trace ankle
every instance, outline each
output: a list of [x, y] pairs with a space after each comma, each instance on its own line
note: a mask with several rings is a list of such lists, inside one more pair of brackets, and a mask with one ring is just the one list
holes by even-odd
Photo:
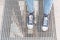
[[48, 15], [46, 14], [44, 14], [44, 17], [48, 17]]

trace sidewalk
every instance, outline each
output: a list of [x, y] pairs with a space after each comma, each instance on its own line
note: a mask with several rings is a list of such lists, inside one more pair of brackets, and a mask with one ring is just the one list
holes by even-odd
[[0, 0], [0, 38], [1, 40], [1, 36], [2, 24], [2, 18], [3, 14], [4, 4], [4, 0]]
[[[57, 34], [57, 40], [59, 40], [60, 39], [60, 31], [59, 31], [60, 30], [60, 5], [59, 4], [60, 4], [60, 0], [54, 0], [54, 15], [55, 15], [55, 26], [56, 26], [56, 34]], [[2, 24], [1, 23], [2, 23], [2, 17], [3, 17], [4, 0], [0, 0], [0, 35], [1, 35]], [[0, 37], [1, 37], [1, 36]]]
[[60, 0], [54, 0], [54, 10], [55, 18], [55, 22], [56, 30], [57, 40], [60, 40], [60, 7], [59, 3], [60, 5]]

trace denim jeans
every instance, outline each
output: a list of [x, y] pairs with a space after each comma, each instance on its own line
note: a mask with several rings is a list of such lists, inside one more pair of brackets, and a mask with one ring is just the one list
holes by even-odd
[[[43, 10], [44, 14], [48, 15], [50, 12], [52, 6], [53, 0], [43, 0], [43, 6], [44, 12]], [[34, 11], [34, 7], [33, 2], [35, 0], [26, 0], [27, 8], [28, 12], [31, 13]]]

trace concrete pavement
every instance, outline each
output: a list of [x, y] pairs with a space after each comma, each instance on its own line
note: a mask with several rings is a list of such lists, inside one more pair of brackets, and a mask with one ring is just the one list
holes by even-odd
[[[49, 19], [50, 19], [50, 22], [49, 22], [49, 30], [47, 32], [43, 32], [41, 31], [41, 22], [42, 22], [42, 17], [44, 17], [42, 16], [43, 15], [43, 10], [42, 10], [43, 8], [42, 8], [42, 0], [40, 0], [39, 4], [40, 3], [40, 12], [39, 12], [39, 16], [38, 16], [38, 23], [37, 23], [36, 27], [38, 31], [37, 32], [38, 32], [38, 37], [41, 37], [38, 40], [41, 39], [41, 40], [44, 40], [44, 39], [46, 40], [46, 39], [51, 40], [54, 39], [55, 40], [55, 36], [54, 35], [55, 35], [55, 26], [54, 26], [54, 22], [53, 22], [54, 16], [53, 15], [55, 15], [53, 14], [54, 13], [52, 9]], [[12, 1], [11, 3], [13, 3], [13, 4], [10, 4], [10, 1], [8, 1], [6, 0], [5, 2], [7, 3], [5, 4], [5, 9], [4, 9], [4, 17], [3, 18], [4, 20], [3, 20], [3, 26], [2, 27], [3, 27], [3, 30], [2, 30], [2, 40], [7, 39], [9, 37], [9, 33], [11, 32], [9, 31], [10, 25], [11, 24], [11, 13], [13, 12], [11, 11], [12, 10], [11, 7], [13, 5], [14, 6], [15, 5], [16, 6], [16, 3], [15, 2], [13, 3]], [[11, 40], [14, 38], [11, 38]], [[8, 30], [7, 32], [6, 30]], [[25, 24], [25, 25], [27, 25]], [[39, 25], [37, 26], [37, 25]], [[8, 34], [6, 35], [6, 34]], [[14, 3], [15, 3], [15, 4]], [[17, 7], [16, 7], [17, 8]], [[19, 16], [19, 15], [18, 15]], [[24, 19], [25, 20], [25, 19]], [[53, 25], [52, 24], [53, 24]], [[53, 28], [54, 28], [54, 29]], [[53, 31], [54, 31], [54, 32]], [[18, 38], [19, 39], [19, 38]], [[27, 39], [27, 38], [26, 38]], [[50, 39], [51, 38], [51, 39]]]
[[3, 20], [2, 16], [3, 18], [3, 13], [5, 1], [4, 0], [0, 0], [0, 40], [1, 38], [2, 27], [2, 18]]

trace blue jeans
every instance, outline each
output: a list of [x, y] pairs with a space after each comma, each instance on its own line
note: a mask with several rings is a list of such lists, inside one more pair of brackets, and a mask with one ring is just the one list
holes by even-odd
[[[52, 6], [53, 0], [43, 0], [43, 4], [44, 14], [48, 15], [50, 12]], [[34, 7], [33, 2], [35, 0], [26, 0], [27, 8], [28, 12], [31, 13], [34, 11]]]

